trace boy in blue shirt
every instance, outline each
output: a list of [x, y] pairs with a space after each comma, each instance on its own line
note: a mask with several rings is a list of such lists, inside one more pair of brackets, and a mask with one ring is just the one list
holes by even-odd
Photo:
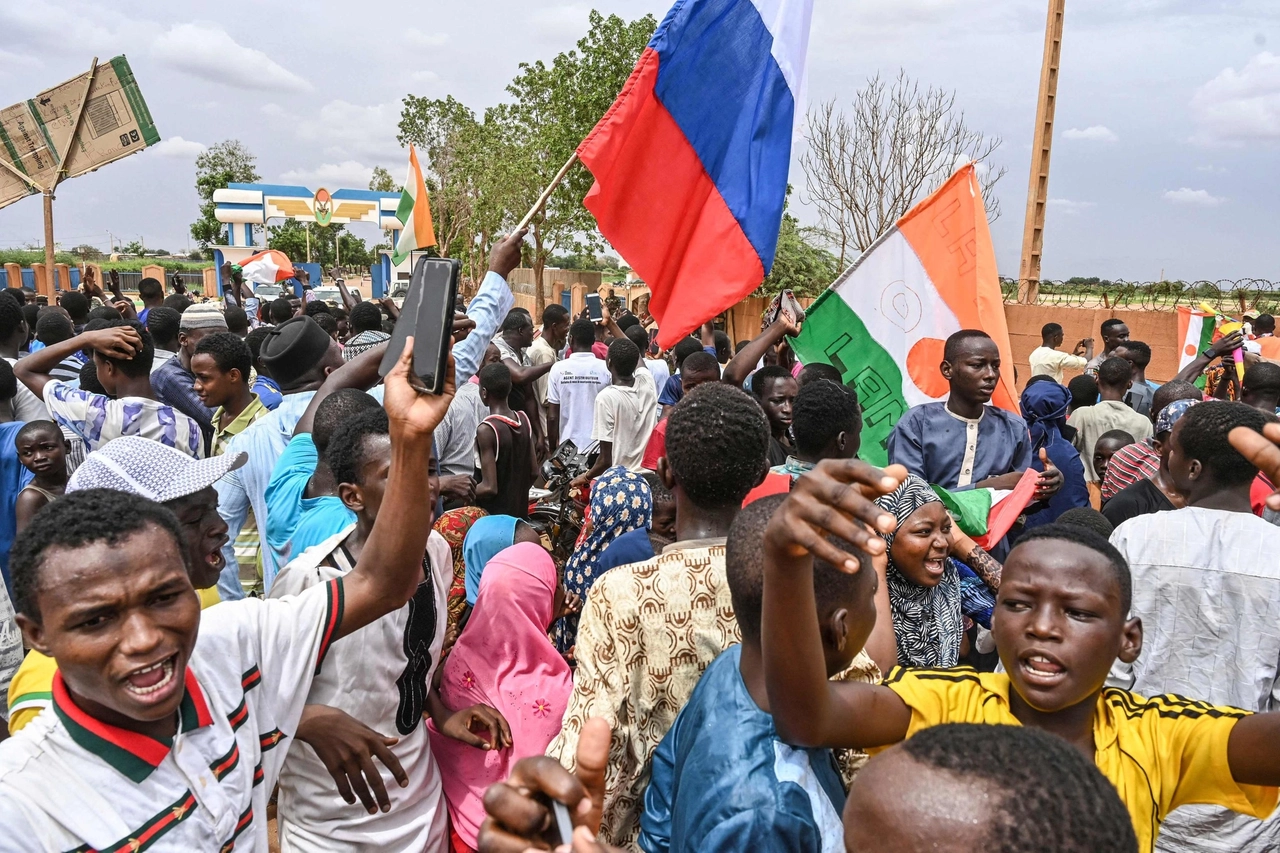
[[[687, 704], [654, 754], [651, 780], [646, 793], [639, 845], [647, 853], [744, 850], [799, 851], [844, 850], [840, 813], [846, 796], [831, 750], [791, 748], [780, 740], [769, 712], [760, 636], [763, 583], [763, 535], [769, 519], [785, 496], [773, 496], [752, 503], [738, 515], [727, 539], [726, 572], [743, 642], [726, 650], [707, 668]], [[867, 570], [850, 576], [819, 560], [815, 565], [814, 588], [829, 678], [843, 672], [864, 645], [874, 620], [875, 573]]]

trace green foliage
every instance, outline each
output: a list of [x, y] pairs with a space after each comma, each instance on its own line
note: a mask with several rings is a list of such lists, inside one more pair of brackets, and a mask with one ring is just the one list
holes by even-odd
[[[123, 271], [139, 271], [145, 266], [160, 266], [170, 271], [184, 271], [197, 270], [212, 266], [209, 262], [193, 262], [168, 259], [147, 259], [137, 258], [120, 261], [102, 261], [99, 265], [105, 270], [115, 269]], [[0, 265], [7, 263], [15, 263], [24, 268], [37, 263], [43, 263], [45, 259], [43, 250], [0, 250]], [[69, 252], [56, 252], [55, 263], [64, 263], [70, 266], [79, 266], [83, 260], [76, 254]]]
[[369, 191], [390, 193], [401, 192], [402, 188], [394, 179], [389, 171], [385, 168], [381, 166], [375, 166], [372, 173], [368, 186]]
[[74, 247], [70, 250], [70, 254], [83, 261], [95, 261], [104, 257], [104, 253], [95, 246], [85, 244]]
[[[319, 226], [314, 223], [303, 223], [289, 217], [280, 226], [268, 226], [268, 248], [284, 252], [294, 263], [315, 262], [326, 268], [334, 266], [339, 261], [343, 267], [368, 266], [372, 263], [372, 256], [364, 240], [348, 232], [344, 225]], [[308, 234], [310, 239], [310, 255], [308, 256]], [[335, 242], [340, 251], [336, 251]]]
[[260, 177], [256, 169], [256, 157], [236, 139], [216, 143], [196, 158], [196, 190], [201, 200], [200, 217], [190, 226], [191, 234], [202, 250], [225, 241], [226, 226], [216, 220], [213, 192], [235, 182], [249, 183], [259, 181]]
[[786, 289], [791, 289], [797, 296], [818, 297], [841, 273], [837, 256], [818, 245], [819, 238], [814, 229], [801, 227], [797, 219], [789, 213], [789, 200], [783, 214], [774, 262], [771, 272], [754, 295], [771, 297]]
[[120, 253], [140, 257], [144, 255], [146, 250], [142, 243], [138, 240], [134, 240], [119, 248]]
[[[589, 17], [589, 31], [573, 50], [559, 54], [550, 62], [523, 63], [507, 91], [513, 100], [488, 109], [481, 118], [455, 98], [431, 99], [408, 95], [403, 102], [398, 141], [417, 146], [430, 193], [433, 218], [442, 254], [463, 259], [471, 278], [477, 281], [492, 243], [519, 220], [616, 99], [657, 26], [652, 15], [630, 22], [593, 11]], [[526, 259], [538, 275], [556, 251], [583, 252], [604, 247], [594, 220], [580, 203], [593, 182], [590, 173], [576, 167], [531, 227], [531, 245]]]

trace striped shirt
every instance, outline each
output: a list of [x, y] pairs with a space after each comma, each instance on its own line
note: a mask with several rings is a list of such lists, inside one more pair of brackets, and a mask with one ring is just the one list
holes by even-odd
[[178, 730], [172, 739], [158, 740], [96, 720], [73, 702], [59, 673], [53, 680], [53, 712], [45, 711], [0, 748], [0, 852], [35, 851], [220, 851], [268, 849], [267, 804], [300, 719], [311, 683], [342, 620], [342, 582], [336, 579], [289, 599], [225, 603], [202, 613], [198, 639], [186, 672]]
[[1129, 485], [1154, 475], [1159, 467], [1160, 458], [1153, 448], [1153, 439], [1149, 438], [1122, 448], [1115, 453], [1108, 464], [1101, 490], [1102, 501], [1108, 501]]

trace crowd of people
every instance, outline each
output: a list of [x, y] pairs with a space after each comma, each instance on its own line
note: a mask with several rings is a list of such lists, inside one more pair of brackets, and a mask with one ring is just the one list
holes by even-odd
[[[537, 319], [517, 306], [507, 278], [520, 261], [523, 232], [495, 245], [488, 273], [455, 323], [445, 392], [423, 393], [408, 346], [386, 378], [379, 374], [398, 313], [392, 301], [257, 300], [235, 267], [224, 299], [199, 301], [144, 278], [136, 302], [93, 281], [44, 307], [19, 289], [0, 293], [0, 685], [7, 690], [8, 737], [0, 746], [0, 850], [603, 851], [1262, 851], [1280, 848], [1280, 717], [1271, 712], [1280, 691], [1280, 492], [1280, 363], [1269, 360], [1273, 319], [1222, 338], [1164, 385], [1146, 379], [1153, 352], [1116, 319], [1066, 354], [1060, 325], [1045, 326], [1016, 414], [990, 405], [1003, 370], [999, 346], [981, 329], [951, 335], [939, 366], [948, 398], [907, 410], [884, 443], [886, 469], [861, 462], [863, 417], [856, 390], [833, 365], [801, 362], [791, 346], [804, 318], [783, 310], [737, 347], [711, 323], [659, 353], [654, 319], [613, 303], [598, 321], [550, 304]], [[567, 442], [589, 457], [570, 489], [587, 521], [566, 559], [530, 512], [543, 463]], [[1035, 491], [1010, 532], [983, 547], [962, 529], [947, 500], [969, 490], [1007, 494], [1030, 479]]]

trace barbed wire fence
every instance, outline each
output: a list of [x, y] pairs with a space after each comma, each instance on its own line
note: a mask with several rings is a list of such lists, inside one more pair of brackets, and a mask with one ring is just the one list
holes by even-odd
[[[1247, 279], [1188, 282], [1182, 281], [1142, 282], [1098, 280], [1039, 281], [1039, 296], [1034, 304], [1051, 306], [1117, 310], [1174, 311], [1180, 306], [1196, 309], [1203, 303], [1225, 314], [1263, 313], [1280, 314], [1280, 282], [1251, 278]], [[1019, 279], [1001, 278], [1003, 297], [1007, 303], [1019, 303]]]

